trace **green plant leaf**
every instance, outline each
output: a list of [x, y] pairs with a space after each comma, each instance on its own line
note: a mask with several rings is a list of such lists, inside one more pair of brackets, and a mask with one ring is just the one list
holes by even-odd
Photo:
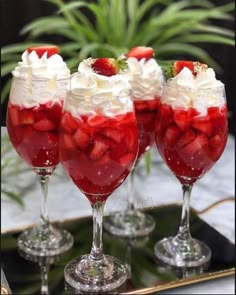
[[186, 35], [176, 38], [176, 40], [185, 42], [189, 42], [193, 43], [198, 42], [202, 42], [213, 43], [222, 44], [234, 46], [235, 45], [233, 40], [229, 38], [221, 36], [209, 34], [184, 34]]
[[20, 195], [16, 193], [9, 191], [5, 190], [2, 188], [1, 187], [1, 192], [14, 201], [18, 203], [19, 206], [20, 204], [20, 207], [24, 208], [24, 204], [23, 200], [22, 200]]

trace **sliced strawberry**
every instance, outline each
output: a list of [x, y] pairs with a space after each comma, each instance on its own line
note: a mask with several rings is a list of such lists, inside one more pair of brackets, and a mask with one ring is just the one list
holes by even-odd
[[121, 59], [109, 58], [97, 58], [92, 64], [91, 66], [94, 71], [98, 74], [106, 76], [111, 76], [115, 75], [127, 67], [127, 63], [126, 63], [125, 59]]
[[20, 117], [18, 109], [12, 106], [9, 106], [8, 110], [9, 112], [9, 116], [11, 121], [14, 126], [16, 126], [20, 125]]
[[53, 45], [43, 45], [41, 46], [34, 46], [27, 49], [28, 53], [32, 53], [30, 52], [35, 51], [37, 54], [40, 59], [46, 51], [47, 53], [47, 58], [51, 57], [53, 55], [58, 53], [59, 49], [57, 46]]
[[109, 146], [107, 145], [102, 141], [96, 140], [94, 144], [93, 148], [90, 154], [90, 158], [93, 160], [97, 160], [101, 159], [106, 151], [108, 150]]
[[55, 125], [49, 120], [47, 119], [43, 119], [37, 122], [33, 125], [34, 129], [38, 131], [49, 131], [54, 129], [55, 127]]
[[34, 114], [32, 110], [28, 109], [23, 109], [20, 113], [20, 123], [24, 125], [26, 125], [33, 124], [35, 119], [34, 116]]
[[184, 134], [183, 132], [183, 134], [178, 141], [178, 145], [181, 147], [183, 147], [188, 144], [195, 139], [196, 135], [194, 131], [190, 128], [189, 129], [188, 128]]
[[143, 58], [147, 59], [147, 60], [153, 57], [154, 55], [154, 49], [150, 47], [142, 46], [139, 46], [132, 48], [129, 52], [124, 55], [128, 58], [131, 57], [138, 58], [136, 59], [141, 60]]
[[207, 118], [205, 117], [203, 118], [199, 117], [195, 117], [192, 122], [192, 126], [193, 128], [198, 130], [204, 133], [209, 137], [212, 135], [212, 125], [211, 121]]
[[175, 124], [171, 124], [166, 130], [164, 139], [167, 144], [167, 145], [172, 146], [177, 142], [181, 135], [181, 131], [179, 129]]
[[202, 133], [198, 135], [197, 135], [193, 141], [192, 141], [183, 148], [182, 151], [183, 154], [193, 155], [195, 153], [201, 150], [208, 142], [207, 136], [203, 133]]
[[84, 132], [80, 129], [78, 129], [74, 134], [73, 136], [74, 140], [79, 148], [83, 150], [84, 149], [89, 145], [90, 141], [90, 137]]
[[136, 156], [132, 153], [127, 153], [123, 155], [119, 158], [119, 160], [118, 161], [121, 166], [126, 167], [134, 161], [135, 157]]
[[123, 135], [122, 132], [116, 129], [108, 128], [106, 128], [103, 133], [103, 135], [104, 135], [108, 138], [116, 142], [116, 143], [120, 143], [122, 139]]
[[65, 144], [66, 149], [72, 150], [76, 149], [76, 145], [74, 140], [72, 136], [68, 134], [65, 133], [63, 136], [64, 146]]
[[178, 109], [174, 111], [174, 115], [173, 117], [175, 122], [180, 129], [182, 131], [183, 131], [187, 130], [190, 124], [189, 112], [188, 114], [187, 110], [183, 109]]

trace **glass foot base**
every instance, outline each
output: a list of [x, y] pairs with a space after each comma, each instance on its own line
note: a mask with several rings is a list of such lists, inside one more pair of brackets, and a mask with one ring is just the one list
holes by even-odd
[[127, 279], [127, 270], [125, 265], [120, 262], [117, 258], [105, 255], [102, 260], [92, 260], [89, 255], [84, 255], [80, 257], [73, 260], [67, 264], [64, 270], [64, 275], [67, 288], [71, 288], [75, 291], [93, 293], [101, 292], [105, 293], [115, 290], [124, 284]]
[[155, 226], [155, 221], [153, 217], [147, 214], [145, 214], [139, 211], [129, 210], [128, 210], [124, 212], [119, 212], [111, 215], [107, 217], [105, 217], [104, 224], [104, 228], [110, 233], [118, 236], [131, 238], [147, 236], [149, 234], [154, 230]]
[[71, 234], [65, 230], [60, 230], [53, 227], [50, 225], [46, 227], [45, 226], [41, 226], [30, 229], [23, 231], [21, 235], [19, 236], [17, 241], [19, 249], [27, 254], [43, 257], [48, 256], [52, 256], [61, 254], [69, 250], [73, 245], [73, 238]]
[[178, 237], [169, 237], [162, 240], [156, 243], [154, 247], [154, 251], [157, 258], [167, 264], [178, 267], [197, 267], [208, 263], [211, 257], [211, 251], [209, 247], [203, 242], [196, 239], [192, 239], [188, 241], [179, 240]]

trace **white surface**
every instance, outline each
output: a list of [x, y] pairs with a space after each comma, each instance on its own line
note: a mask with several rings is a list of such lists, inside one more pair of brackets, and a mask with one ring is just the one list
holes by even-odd
[[[155, 148], [153, 150], [153, 163], [150, 175], [146, 174], [143, 163], [138, 167], [135, 179], [135, 204], [137, 208], [150, 207], [165, 204], [182, 202], [182, 197], [181, 186], [162, 161]], [[229, 136], [226, 148], [221, 158], [205, 176], [195, 184], [192, 193], [191, 206], [197, 210], [201, 210], [215, 202], [226, 198], [235, 196], [234, 186], [235, 172], [235, 142], [233, 136]], [[1, 205], [1, 231], [3, 232], [11, 230], [17, 227], [23, 227], [33, 223], [38, 223], [39, 218], [41, 190], [34, 174], [29, 168], [25, 173], [22, 173], [18, 176], [9, 177], [7, 181], [12, 190], [21, 193], [25, 204], [25, 208], [20, 208], [19, 205], [2, 196]], [[61, 221], [70, 218], [74, 218], [91, 215], [91, 209], [89, 203], [79, 190], [65, 174], [61, 166], [59, 166], [50, 180], [48, 205], [50, 214], [50, 220], [55, 221]], [[204, 220], [234, 243], [235, 239], [234, 217], [235, 211], [235, 202], [229, 201], [218, 205], [200, 216]], [[127, 194], [127, 186], [125, 182], [108, 200], [105, 209], [105, 214], [114, 211], [125, 210], [127, 202], [126, 198]], [[235, 294], [230, 292], [234, 289], [234, 281], [227, 279], [219, 284], [216, 280], [214, 285], [209, 283], [209, 294]], [[189, 287], [192, 294], [199, 294], [192, 291], [197, 290], [195, 286]], [[29, 183], [31, 183], [31, 190], [25, 190]], [[177, 290], [173, 290], [171, 294], [179, 294]], [[2, 174], [3, 187], [6, 180]], [[204, 287], [202, 295], [207, 291]], [[5, 128], [2, 128], [2, 132], [5, 132]], [[22, 166], [26, 165], [22, 162]]]

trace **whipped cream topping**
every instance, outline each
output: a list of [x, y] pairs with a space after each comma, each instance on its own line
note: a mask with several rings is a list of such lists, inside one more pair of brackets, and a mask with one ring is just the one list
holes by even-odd
[[221, 106], [225, 104], [224, 88], [224, 84], [220, 81], [216, 79], [215, 73], [212, 68], [208, 68], [200, 72], [195, 76], [186, 66], [182, 71], [173, 78], [168, 80], [163, 92], [162, 101], [163, 102], [172, 106], [172, 108], [176, 108], [181, 107], [186, 108], [191, 107], [195, 108], [199, 111], [201, 115], [206, 115], [208, 107], [217, 106]]
[[13, 80], [10, 93], [10, 101], [14, 104], [20, 105], [26, 108], [36, 107], [49, 101], [61, 103], [61, 101], [66, 97], [66, 87], [69, 81], [70, 71], [60, 55], [59, 54], [55, 54], [48, 58], [46, 51], [40, 59], [34, 50], [30, 53], [26, 50], [22, 55], [22, 61], [18, 62], [18, 64], [12, 72], [13, 76]]
[[136, 99], [141, 100], [139, 99], [146, 100], [153, 99], [156, 97], [161, 97], [163, 89], [163, 85], [165, 81], [164, 75], [161, 68], [153, 58], [148, 60], [144, 59], [139, 60], [133, 57], [127, 58], [128, 68], [127, 75], [132, 88], [132, 96], [134, 100]]
[[69, 111], [75, 117], [79, 114], [98, 114], [108, 116], [112, 116], [133, 111], [133, 104], [131, 98], [131, 88], [126, 76], [123, 74], [117, 74], [109, 77], [95, 73], [91, 66], [93, 59], [89, 58], [81, 62], [78, 67], [78, 72], [72, 75], [70, 85], [69, 93], [64, 106], [65, 110]]

